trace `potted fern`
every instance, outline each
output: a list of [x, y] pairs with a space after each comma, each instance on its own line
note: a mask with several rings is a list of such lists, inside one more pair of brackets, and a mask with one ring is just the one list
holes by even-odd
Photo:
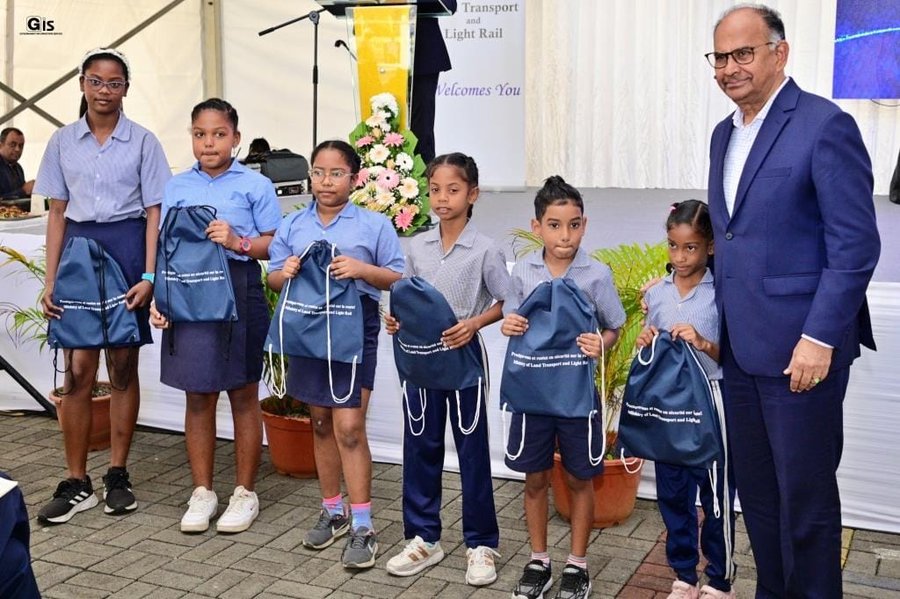
[[[604, 356], [605, 373], [602, 377], [599, 366], [596, 375], [597, 388], [605, 403], [605, 421], [606, 451], [604, 465], [604, 473], [594, 479], [594, 528], [602, 528], [612, 526], [627, 519], [634, 508], [642, 463], [639, 459], [624, 462], [617, 457], [617, 432], [625, 385], [632, 361], [636, 353], [636, 340], [643, 326], [644, 315], [641, 309], [641, 288], [648, 280], [665, 274], [665, 265], [668, 260], [666, 244], [662, 242], [657, 244], [622, 244], [614, 248], [599, 249], [591, 254], [593, 258], [608, 265], [612, 272], [615, 285], [627, 318], [621, 329], [618, 341]], [[562, 517], [568, 519], [570, 512], [570, 499], [559, 455], [556, 454], [551, 481], [555, 506]], [[542, 248], [541, 239], [529, 231], [517, 229], [512, 232], [517, 257]]]
[[[287, 370], [287, 356], [265, 353], [264, 358], [263, 376], [270, 395], [261, 401], [262, 416], [272, 464], [277, 472], [297, 478], [316, 478], [316, 469], [313, 444], [313, 430], [308, 407], [300, 401], [285, 393], [285, 374]], [[265, 267], [263, 273], [263, 284], [270, 316], [274, 315], [279, 295], [265, 284]]]
[[[41, 352], [47, 344], [47, 322], [40, 307], [40, 300], [44, 292], [45, 270], [45, 248], [41, 249], [39, 255], [33, 258], [29, 258], [13, 248], [3, 245], [0, 249], [0, 254], [6, 255], [6, 260], [0, 264], [0, 268], [16, 269], [11, 275], [28, 277], [38, 283], [39, 290], [34, 306], [25, 307], [9, 302], [0, 302], [0, 315], [6, 318], [7, 332], [16, 345], [25, 342], [37, 342]], [[92, 393], [92, 418], [89, 451], [105, 449], [110, 447], [110, 433], [111, 429], [109, 409], [111, 388], [108, 382], [95, 381]], [[50, 391], [49, 398], [56, 410], [55, 416], [60, 419], [60, 412], [64, 411], [64, 389], [60, 387]]]

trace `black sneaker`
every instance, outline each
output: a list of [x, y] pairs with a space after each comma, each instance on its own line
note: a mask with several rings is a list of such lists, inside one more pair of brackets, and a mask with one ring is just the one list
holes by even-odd
[[544, 593], [550, 589], [552, 585], [552, 580], [551, 569], [549, 565], [545, 565], [541, 560], [532, 560], [526, 565], [520, 578], [512, 595], [512, 599], [543, 599]]
[[67, 479], [60, 482], [50, 502], [39, 510], [38, 520], [45, 524], [60, 524], [68, 521], [77, 513], [92, 508], [98, 504], [98, 500], [94, 492], [89, 475], [84, 480], [76, 479]]
[[103, 497], [106, 504], [104, 508], [104, 513], [117, 515], [126, 513], [135, 510], [138, 506], [134, 495], [132, 491], [127, 470], [122, 467], [111, 467], [103, 478], [104, 486], [104, 490]]
[[589, 575], [586, 569], [581, 568], [572, 564], [567, 564], [563, 570], [560, 580], [560, 588], [554, 599], [584, 599], [590, 596], [592, 587]]

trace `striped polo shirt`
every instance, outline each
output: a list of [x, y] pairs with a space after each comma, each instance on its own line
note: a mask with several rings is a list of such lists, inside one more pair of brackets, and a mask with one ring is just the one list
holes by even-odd
[[[594, 305], [599, 324], [602, 329], [619, 329], [625, 322], [626, 316], [613, 281], [611, 271], [607, 265], [591, 258], [583, 249], [579, 248], [572, 263], [562, 277], [571, 279]], [[540, 283], [550, 281], [554, 278], [545, 265], [542, 249], [528, 255], [517, 263], [513, 268], [510, 293], [504, 306], [504, 314], [514, 311]]]
[[407, 258], [405, 276], [419, 276], [435, 287], [448, 301], [457, 319], [468, 319], [483, 313], [496, 301], [503, 301], [509, 292], [510, 278], [502, 249], [490, 238], [478, 232], [474, 224], [470, 220], [450, 250], [444, 252], [438, 227], [412, 238]]
[[[692, 325], [699, 334], [708, 340], [718, 344], [720, 333], [720, 322], [715, 302], [714, 281], [711, 271], [707, 269], [699, 284], [682, 298], [674, 282], [674, 273], [670, 274], [659, 283], [648, 289], [644, 296], [648, 307], [647, 324], [654, 326], [661, 330], [669, 330], [676, 324], [684, 323]], [[710, 380], [718, 380], [722, 378], [722, 367], [705, 353], [697, 351], [700, 360]]]
[[113, 222], [144, 215], [144, 208], [161, 204], [166, 183], [171, 177], [171, 172], [161, 145], [151, 132], [130, 120], [120, 111], [119, 119], [113, 132], [101, 147], [90, 130], [85, 117], [56, 131], [49, 141], [40, 165], [33, 194], [67, 202], [65, 217], [74, 221]]

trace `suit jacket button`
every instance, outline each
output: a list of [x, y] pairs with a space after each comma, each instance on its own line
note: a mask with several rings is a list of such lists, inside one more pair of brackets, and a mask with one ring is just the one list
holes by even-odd
[[731, 232], [727, 232], [725, 236], [726, 241], [727, 240], [731, 240], [733, 237], [733, 233]]

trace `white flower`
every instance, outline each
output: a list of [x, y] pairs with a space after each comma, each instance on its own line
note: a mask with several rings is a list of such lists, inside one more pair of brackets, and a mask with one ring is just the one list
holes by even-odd
[[396, 160], [396, 167], [401, 170], [408, 171], [412, 169], [414, 164], [413, 158], [406, 153], [402, 152], [397, 155]]
[[413, 177], [407, 177], [402, 179], [398, 188], [400, 195], [404, 198], [409, 200], [417, 198], [419, 194], [418, 182]]
[[372, 181], [376, 179], [384, 170], [386, 170], [384, 166], [379, 165], [375, 165], [368, 168], [369, 174], [369, 180]]
[[393, 204], [395, 200], [394, 194], [389, 191], [385, 190], [381, 190], [376, 194], [375, 199], [376, 203], [379, 207], [379, 209], [383, 209]]
[[387, 147], [382, 144], [375, 144], [368, 153], [368, 160], [374, 164], [381, 164], [390, 156], [390, 152]]
[[373, 128], [383, 128], [386, 124], [386, 120], [383, 115], [385, 114], [381, 111], [377, 111], [367, 118], [365, 122], [368, 127]]
[[385, 92], [376, 95], [371, 98], [370, 102], [373, 112], [386, 109], [393, 115], [399, 114], [399, 107], [395, 97], [389, 93]]

